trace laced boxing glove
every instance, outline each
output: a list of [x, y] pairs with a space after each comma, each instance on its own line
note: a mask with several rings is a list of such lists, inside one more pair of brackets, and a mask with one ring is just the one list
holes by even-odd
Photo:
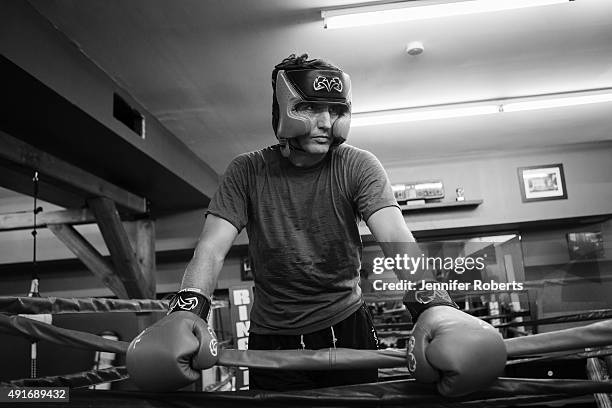
[[407, 348], [407, 362], [409, 370], [418, 382], [427, 383], [435, 383], [440, 394], [447, 396], [459, 396], [468, 394], [488, 386], [503, 372], [506, 360], [506, 349], [501, 335], [489, 324], [468, 314], [449, 306], [436, 306], [422, 311], [416, 323]]
[[182, 290], [175, 295], [170, 304], [169, 313], [163, 318], [139, 334], [130, 344], [127, 351], [126, 362], [129, 375], [139, 388], [149, 391], [169, 391], [178, 389], [190, 384], [200, 378], [200, 370], [212, 367], [218, 361], [217, 340], [215, 334], [206, 321], [210, 308], [210, 300], [205, 296], [192, 290]]

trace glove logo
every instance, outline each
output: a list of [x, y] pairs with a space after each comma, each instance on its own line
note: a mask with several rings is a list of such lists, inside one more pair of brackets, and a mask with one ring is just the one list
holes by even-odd
[[429, 303], [434, 300], [435, 296], [435, 292], [430, 290], [426, 291], [417, 291], [415, 294], [415, 299], [420, 303], [425, 304]]
[[335, 90], [341, 94], [343, 87], [341, 80], [337, 77], [329, 78], [321, 76], [317, 76], [313, 83], [313, 89], [317, 91], [320, 90], [325, 89], [329, 92]]
[[210, 351], [212, 355], [216, 357], [218, 353], [218, 347], [217, 349], [218, 344], [217, 340], [213, 338], [210, 342], [209, 345]]
[[174, 306], [175, 306], [182, 310], [186, 310], [188, 311], [193, 309], [197, 307], [198, 303], [198, 301], [197, 297], [188, 297], [183, 299], [183, 298], [179, 296], [176, 298], [176, 302]]
[[416, 301], [422, 304], [427, 304], [431, 302], [436, 299], [445, 299], [446, 295], [445, 291], [441, 290], [425, 290], [421, 291], [415, 291], [415, 297]]
[[216, 335], [212, 329], [213, 328], [207, 327], [207, 329], [209, 333], [212, 338], [209, 343], [209, 348], [212, 355], [216, 357], [218, 353], [218, 342], [216, 338]]
[[416, 342], [414, 337], [410, 336], [407, 349], [407, 366], [410, 373], [414, 373], [416, 370], [416, 364], [417, 366], [416, 358], [413, 352], [414, 351], [415, 343]]

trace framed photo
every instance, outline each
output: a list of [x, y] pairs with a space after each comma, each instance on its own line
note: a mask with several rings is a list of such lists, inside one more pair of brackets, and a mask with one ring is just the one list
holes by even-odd
[[563, 199], [567, 199], [567, 192], [562, 164], [553, 164], [549, 165], [543, 165], [518, 168], [518, 174], [520, 187], [523, 202]]

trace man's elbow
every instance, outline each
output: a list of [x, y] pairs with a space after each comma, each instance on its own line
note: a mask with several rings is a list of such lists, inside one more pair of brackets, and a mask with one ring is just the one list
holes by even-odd
[[401, 223], [394, 228], [388, 230], [385, 235], [385, 241], [388, 242], [404, 243], [409, 242], [415, 242], [414, 236], [412, 234], [410, 230], [405, 223]]

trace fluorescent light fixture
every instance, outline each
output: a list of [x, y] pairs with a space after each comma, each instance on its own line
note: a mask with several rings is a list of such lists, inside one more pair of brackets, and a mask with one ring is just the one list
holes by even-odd
[[612, 93], [606, 93], [602, 94], [582, 95], [569, 96], [537, 100], [518, 102], [512, 102], [501, 105], [504, 112], [511, 112], [542, 109], [590, 104], [594, 103], [611, 102], [612, 100]]
[[479, 105], [481, 106], [452, 107], [429, 110], [421, 109], [401, 109], [389, 111], [358, 113], [353, 114], [351, 120], [351, 127], [357, 127], [398, 123], [438, 119], [493, 114], [499, 112], [499, 105]]
[[506, 10], [566, 3], [573, 0], [468, 0], [470, 1], [446, 2], [448, 3], [420, 5], [426, 3], [417, 1], [384, 4], [338, 9], [323, 10], [321, 14], [325, 28], [332, 29], [401, 22], [462, 15]]
[[590, 91], [574, 92], [563, 94], [554, 94], [533, 96], [494, 101], [477, 101], [446, 105], [440, 105], [429, 107], [419, 107], [370, 112], [356, 112], [352, 114], [351, 127], [357, 127], [439, 119], [484, 115], [499, 113], [506, 113], [522, 111], [573, 106], [598, 103], [612, 102], [612, 92], [603, 93], [596, 93]]

